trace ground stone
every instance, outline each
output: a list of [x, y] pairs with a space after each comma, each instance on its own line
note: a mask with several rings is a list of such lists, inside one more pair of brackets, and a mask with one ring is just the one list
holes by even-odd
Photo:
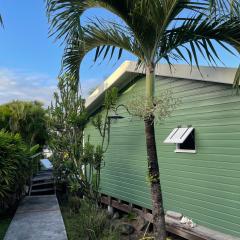
[[126, 223], [122, 223], [119, 227], [120, 233], [123, 235], [129, 235], [133, 234], [135, 230], [133, 226], [130, 224]]
[[148, 224], [148, 223], [143, 217], [139, 216], [138, 216], [134, 222], [133, 224], [137, 231], [141, 231], [145, 229]]

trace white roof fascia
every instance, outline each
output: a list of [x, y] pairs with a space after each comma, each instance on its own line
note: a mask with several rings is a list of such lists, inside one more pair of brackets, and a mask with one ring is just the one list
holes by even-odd
[[126, 61], [114, 72], [98, 87], [95, 90], [86, 100], [86, 108], [87, 108], [101, 95], [108, 89], [111, 87], [113, 87], [122, 76], [128, 72], [130, 72], [134, 73], [133, 66], [132, 62], [128, 61]]
[[[237, 68], [225, 68], [219, 67], [215, 68], [211, 67], [200, 67], [200, 72], [197, 67], [192, 67], [192, 68], [188, 65], [173, 65], [171, 71], [168, 64], [158, 64], [156, 67], [156, 75], [166, 77], [179, 78], [195, 80], [228, 84], [233, 84]], [[126, 61], [101, 84], [86, 100], [86, 108], [91, 108], [92, 104], [94, 104], [104, 93], [108, 89], [114, 86], [120, 87], [117, 85], [123, 86], [127, 85], [134, 77], [140, 74], [145, 74], [145, 69], [142, 67], [137, 68], [137, 63], [130, 61]]]
[[178, 144], [182, 144], [192, 132], [195, 129], [191, 127], [192, 128], [175, 128], [164, 141], [164, 143], [168, 143], [173, 144], [171, 143]]

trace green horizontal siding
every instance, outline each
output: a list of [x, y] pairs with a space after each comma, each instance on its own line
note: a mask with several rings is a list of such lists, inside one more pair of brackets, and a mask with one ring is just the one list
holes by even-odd
[[[174, 112], [171, 117], [164, 121], [156, 124], [156, 137], [165, 209], [180, 212], [191, 218], [197, 223], [207, 227], [240, 237], [240, 97], [234, 94], [231, 86], [190, 80], [167, 78], [158, 78], [156, 82], [156, 93], [165, 90], [171, 89], [176, 97], [182, 102]], [[143, 122], [135, 117], [128, 116], [125, 110], [121, 108], [120, 114], [124, 115], [126, 118], [112, 122], [110, 145], [105, 157], [106, 166], [102, 169], [101, 192], [144, 207], [151, 208], [151, 201], [149, 185], [147, 179], [146, 149]], [[192, 125], [195, 129], [197, 154], [175, 153], [175, 146], [162, 143], [168, 135], [177, 125]], [[130, 102], [132, 95], [144, 94], [144, 79], [138, 81], [120, 96], [118, 104]], [[91, 141], [97, 143], [98, 135], [94, 129], [89, 126], [86, 132], [91, 135]]]
[[[110, 144], [108, 150], [105, 154], [105, 167], [102, 168], [101, 187], [101, 192], [112, 196], [147, 208], [151, 208], [151, 202], [149, 185], [147, 182], [147, 167], [145, 145], [145, 140], [142, 136], [142, 131], [144, 131], [143, 125], [141, 121], [136, 122], [123, 119], [125, 120], [119, 120], [112, 124], [110, 135]], [[92, 126], [89, 126], [85, 132], [90, 135], [91, 142], [96, 143], [98, 142], [99, 136]]]

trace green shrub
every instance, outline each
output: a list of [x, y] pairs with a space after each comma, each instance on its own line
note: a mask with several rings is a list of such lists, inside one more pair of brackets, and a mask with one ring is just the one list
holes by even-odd
[[62, 211], [65, 224], [69, 240], [80, 240], [84, 239], [95, 240], [119, 240], [119, 234], [111, 228], [111, 224], [106, 211], [99, 208], [91, 202], [86, 200], [81, 200], [81, 204], [80, 211], [75, 214], [71, 214], [69, 210], [69, 205], [62, 207]]
[[24, 141], [29, 145], [32, 146], [39, 144], [41, 147], [46, 144], [47, 139], [48, 141], [47, 126], [47, 120], [46, 111], [43, 107], [42, 103], [35, 101], [32, 102], [28, 101], [13, 101], [6, 104], [0, 105], [0, 129], [4, 129], [7, 131], [14, 133], [19, 133]]
[[0, 133], [0, 200], [1, 208], [7, 207], [14, 203], [14, 200], [21, 196], [22, 192], [23, 192], [24, 186], [31, 173], [31, 165], [30, 152], [18, 134], [14, 134], [8, 133], [2, 130]]
[[12, 219], [12, 217], [5, 217], [7, 218], [0, 219], [0, 240], [4, 239], [4, 237], [9, 226]]
[[79, 212], [81, 205], [81, 199], [79, 197], [75, 196], [71, 196], [68, 201], [69, 203], [70, 212], [73, 213], [71, 212], [75, 213], [79, 213]]

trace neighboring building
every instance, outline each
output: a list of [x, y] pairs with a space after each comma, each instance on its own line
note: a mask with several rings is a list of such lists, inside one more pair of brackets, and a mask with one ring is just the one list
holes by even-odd
[[[157, 69], [156, 86], [156, 96], [162, 90], [170, 89], [174, 92], [174, 96], [181, 99], [181, 103], [168, 119], [156, 124], [156, 136], [165, 210], [170, 210], [181, 213], [190, 218], [199, 225], [240, 238], [240, 96], [235, 94], [232, 85], [236, 69], [218, 68], [201, 67], [201, 75], [196, 67], [191, 70], [189, 66], [181, 65], [174, 66], [171, 73], [167, 65], [159, 65]], [[129, 115], [122, 106], [117, 112], [126, 118], [111, 121], [110, 145], [105, 156], [105, 165], [102, 169], [101, 184], [101, 193], [151, 210], [151, 199], [147, 173], [146, 147], [143, 121]], [[145, 80], [141, 70], [136, 69], [136, 64], [132, 62], [125, 62], [98, 88], [91, 95], [86, 102], [87, 108], [93, 115], [100, 110], [105, 90], [113, 86], [119, 87], [120, 93], [118, 104], [127, 104], [134, 96], [145, 93]], [[89, 126], [86, 131], [93, 143], [98, 141], [98, 133], [93, 127]]]

